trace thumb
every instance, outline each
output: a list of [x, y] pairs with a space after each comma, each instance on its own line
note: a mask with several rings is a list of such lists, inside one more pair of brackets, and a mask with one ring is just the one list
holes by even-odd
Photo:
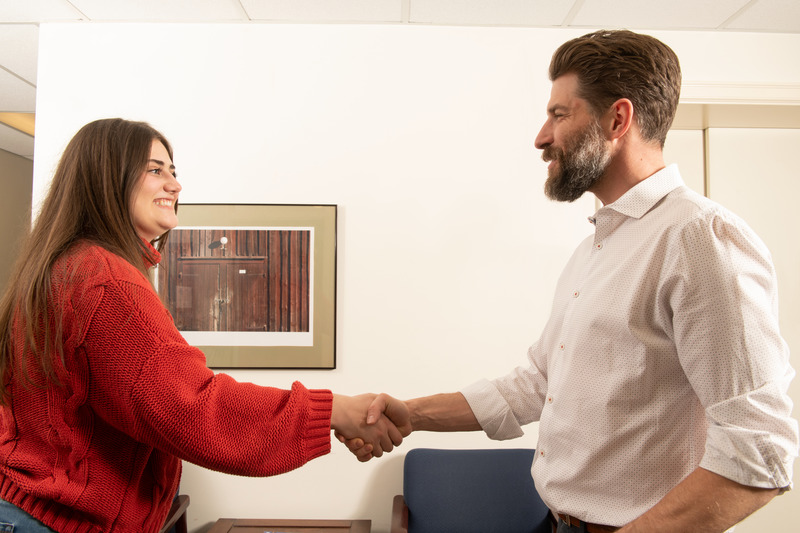
[[384, 394], [380, 394], [374, 399], [368, 408], [367, 413], [367, 417], [366, 421], [368, 425], [375, 424], [378, 420], [387, 407], [387, 403], [386, 398]]

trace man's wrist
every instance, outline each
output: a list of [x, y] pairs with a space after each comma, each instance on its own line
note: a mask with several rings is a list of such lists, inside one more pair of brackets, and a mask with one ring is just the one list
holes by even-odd
[[420, 426], [422, 414], [421, 416], [420, 402], [419, 399], [411, 399], [411, 400], [404, 401], [409, 412], [409, 423], [411, 427], [411, 432], [418, 430], [422, 426]]

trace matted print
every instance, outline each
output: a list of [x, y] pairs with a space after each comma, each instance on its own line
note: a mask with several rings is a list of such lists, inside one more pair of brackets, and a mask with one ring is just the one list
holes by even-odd
[[204, 351], [210, 368], [335, 368], [335, 347], [336, 205], [180, 204], [178, 213], [180, 225], [170, 232], [156, 276], [157, 290], [186, 340]]

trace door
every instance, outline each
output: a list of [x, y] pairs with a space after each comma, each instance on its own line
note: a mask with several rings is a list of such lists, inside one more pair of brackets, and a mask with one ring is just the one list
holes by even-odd
[[176, 327], [183, 331], [218, 331], [220, 326], [221, 282], [221, 275], [222, 269], [220, 263], [179, 261], [176, 287], [174, 317]]
[[224, 331], [267, 331], [267, 270], [264, 261], [251, 261], [247, 262], [233, 262], [226, 265], [225, 287], [221, 290], [225, 297], [225, 301], [222, 326]]

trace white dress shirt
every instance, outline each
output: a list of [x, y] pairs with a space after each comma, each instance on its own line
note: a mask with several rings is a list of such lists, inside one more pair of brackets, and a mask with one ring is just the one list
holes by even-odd
[[596, 232], [579, 245], [560, 277], [549, 320], [539, 340], [528, 351], [529, 364], [495, 381], [481, 381], [462, 391], [486, 433], [495, 440], [522, 436], [521, 426], [539, 420], [539, 439], [532, 472], [538, 492], [551, 509], [594, 523], [621, 526], [644, 513], [698, 466], [750, 487], [787, 488], [791, 483], [793, 458], [798, 455], [798, 424], [790, 417], [792, 403], [786, 392], [795, 372], [789, 364], [789, 349], [779, 333], [777, 282], [769, 251], [744, 221], [717, 204], [685, 187], [674, 164], [639, 183], [615, 202], [600, 209], [591, 220]]

